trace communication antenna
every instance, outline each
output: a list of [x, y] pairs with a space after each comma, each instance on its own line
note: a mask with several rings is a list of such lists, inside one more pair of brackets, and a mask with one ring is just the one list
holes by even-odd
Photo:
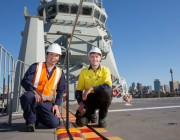
[[170, 70], [172, 83], [172, 92], [174, 92], [174, 88], [173, 81], [173, 71], [171, 67]]

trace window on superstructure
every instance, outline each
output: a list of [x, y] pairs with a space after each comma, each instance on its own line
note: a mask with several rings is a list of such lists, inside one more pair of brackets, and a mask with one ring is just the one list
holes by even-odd
[[94, 13], [94, 17], [97, 19], [99, 19], [100, 15], [100, 12], [97, 10], [95, 10]]
[[92, 13], [92, 8], [90, 7], [83, 7], [83, 10], [82, 15], [91, 15]]
[[78, 8], [78, 6], [77, 5], [73, 5], [72, 7], [71, 5], [71, 14], [77, 14]]
[[105, 15], [101, 14], [100, 20], [103, 24], [106, 20], [106, 19]]
[[54, 5], [50, 6], [47, 8], [47, 12], [49, 16], [50, 15], [56, 13], [56, 6]]
[[62, 13], [69, 13], [69, 5], [64, 4], [60, 4], [59, 7], [59, 12]]

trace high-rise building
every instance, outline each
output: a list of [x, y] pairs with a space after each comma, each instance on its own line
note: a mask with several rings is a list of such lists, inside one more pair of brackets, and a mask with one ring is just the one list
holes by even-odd
[[138, 93], [142, 93], [142, 84], [141, 83], [137, 83], [137, 87]]
[[134, 81], [132, 84], [132, 88], [135, 89], [136, 88], [135, 83]]
[[160, 87], [160, 91], [164, 92], [164, 86], [162, 84]]
[[143, 86], [142, 88], [143, 94], [148, 94], [152, 91], [152, 87], [150, 86]]
[[154, 89], [156, 92], [160, 92], [162, 90], [161, 87], [161, 80], [159, 79], [155, 79], [154, 82]]
[[169, 92], [169, 85], [165, 84], [164, 87], [164, 91], [165, 93]]
[[170, 88], [170, 92], [173, 92], [179, 89], [179, 82], [177, 81], [173, 81], [173, 84], [172, 81], [169, 81]]
[[130, 87], [129, 86], [129, 91], [131, 94], [135, 94], [136, 92], [136, 86], [134, 81]]

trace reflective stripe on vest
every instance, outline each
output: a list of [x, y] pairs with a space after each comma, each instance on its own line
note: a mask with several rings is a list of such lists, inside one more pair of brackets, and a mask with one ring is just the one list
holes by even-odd
[[48, 101], [46, 100], [53, 101], [55, 98], [57, 85], [62, 73], [61, 69], [57, 67], [56, 68], [53, 72], [50, 78], [48, 80], [47, 73], [47, 69], [45, 63], [38, 63], [37, 65], [36, 72], [33, 82], [33, 84], [37, 91], [42, 94], [42, 97], [44, 101]]

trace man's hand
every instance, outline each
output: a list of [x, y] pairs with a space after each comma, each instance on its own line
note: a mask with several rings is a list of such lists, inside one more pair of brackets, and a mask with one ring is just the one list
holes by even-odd
[[129, 94], [125, 94], [123, 98], [126, 102], [130, 102], [131, 100], [131, 98]]
[[93, 90], [92, 86], [91, 88], [86, 89], [82, 95], [83, 102], [84, 101], [87, 99], [88, 94], [90, 94]]
[[57, 118], [61, 118], [60, 117], [59, 107], [56, 105], [54, 105], [52, 109], [52, 111]]
[[43, 101], [42, 95], [37, 91], [33, 90], [35, 91], [33, 91], [35, 95], [35, 99], [37, 103], [42, 103]]
[[78, 111], [82, 114], [86, 113], [85, 112], [84, 105], [82, 101], [81, 103], [79, 103]]

